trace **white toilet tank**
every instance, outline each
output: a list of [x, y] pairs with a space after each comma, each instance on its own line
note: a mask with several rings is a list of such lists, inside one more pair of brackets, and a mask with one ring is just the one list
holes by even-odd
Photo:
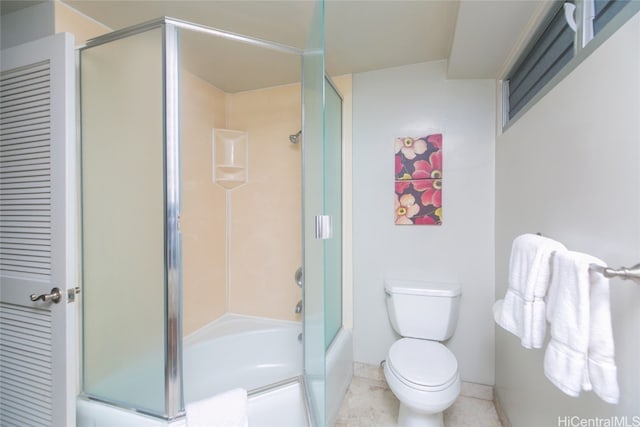
[[456, 326], [458, 317], [461, 288], [459, 284], [412, 281], [386, 279], [385, 283], [386, 301], [389, 317], [394, 330], [403, 337], [407, 337], [439, 341], [444, 341], [452, 336]]

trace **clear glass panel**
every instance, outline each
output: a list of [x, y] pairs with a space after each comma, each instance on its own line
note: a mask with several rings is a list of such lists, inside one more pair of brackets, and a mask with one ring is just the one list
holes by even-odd
[[324, 152], [324, 213], [331, 216], [333, 235], [331, 239], [326, 240], [324, 249], [325, 265], [324, 289], [325, 297], [325, 348], [328, 348], [338, 332], [342, 324], [342, 100], [333, 85], [327, 81], [325, 88], [325, 129]]
[[165, 414], [165, 291], [166, 285], [165, 262], [165, 195], [163, 125], [163, 39], [161, 27], [85, 49], [80, 52], [81, 74], [83, 286], [83, 389], [86, 394], [121, 405], [160, 415]]
[[[302, 316], [293, 312], [302, 293], [294, 281], [294, 273], [301, 264], [301, 165], [300, 144], [293, 144], [287, 136], [298, 133], [301, 126], [301, 52], [241, 37], [223, 37], [206, 29], [184, 24], [180, 29], [180, 66], [183, 206], [180, 219], [183, 246], [184, 322], [183, 380], [185, 403], [190, 403], [238, 387], [252, 390], [302, 375], [302, 346], [298, 340], [301, 326], [286, 321], [299, 321]], [[251, 347], [229, 357], [240, 341], [229, 336], [231, 330], [248, 332], [242, 342]], [[267, 338], [270, 344], [266, 347], [260, 343]]]
[[325, 404], [324, 288], [324, 248], [323, 241], [315, 238], [315, 218], [323, 213], [323, 155], [324, 131], [324, 3], [317, 0], [303, 57], [303, 207], [304, 289], [303, 329], [304, 343], [304, 376], [311, 417], [315, 426], [324, 426], [326, 421]]

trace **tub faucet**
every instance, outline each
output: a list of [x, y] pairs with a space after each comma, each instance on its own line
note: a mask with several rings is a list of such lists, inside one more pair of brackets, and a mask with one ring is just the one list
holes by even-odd
[[296, 304], [295, 308], [295, 312], [296, 314], [300, 314], [302, 311], [302, 300], [301, 300]]

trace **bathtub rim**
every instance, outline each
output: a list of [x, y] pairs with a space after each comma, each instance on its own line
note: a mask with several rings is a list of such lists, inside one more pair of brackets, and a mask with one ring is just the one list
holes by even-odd
[[212, 337], [220, 338], [226, 336], [238, 334], [247, 334], [282, 328], [291, 329], [297, 329], [302, 333], [302, 322], [286, 320], [267, 318], [229, 312], [204, 325], [187, 335], [183, 336], [183, 346], [195, 345]]

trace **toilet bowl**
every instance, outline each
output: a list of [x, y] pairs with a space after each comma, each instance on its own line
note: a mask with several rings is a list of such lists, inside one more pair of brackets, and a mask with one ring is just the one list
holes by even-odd
[[398, 426], [407, 427], [443, 427], [443, 411], [453, 404], [460, 392], [460, 380], [457, 361], [454, 355], [443, 345], [437, 342], [408, 338], [404, 338], [395, 342], [390, 349], [384, 368], [385, 377], [390, 388], [400, 402], [400, 409], [398, 421]]
[[384, 375], [391, 390], [400, 402], [398, 421], [398, 427], [443, 427], [443, 411], [452, 405], [459, 395], [461, 384], [456, 357], [441, 341], [448, 339], [454, 332], [457, 319], [458, 307], [461, 291], [459, 285], [400, 281], [385, 281], [387, 305], [392, 326], [403, 338], [393, 343], [389, 350], [384, 366]]

